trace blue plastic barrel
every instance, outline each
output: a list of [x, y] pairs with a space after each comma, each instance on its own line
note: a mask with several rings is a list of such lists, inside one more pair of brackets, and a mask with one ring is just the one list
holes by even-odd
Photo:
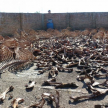
[[52, 28], [50, 29], [54, 29], [54, 25], [53, 24], [52, 19], [48, 19], [47, 25], [47, 29]]

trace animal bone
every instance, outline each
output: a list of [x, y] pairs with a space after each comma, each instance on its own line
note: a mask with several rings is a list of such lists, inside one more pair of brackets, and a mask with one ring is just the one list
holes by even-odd
[[78, 66], [78, 62], [74, 63], [71, 63], [66, 65], [65, 68], [75, 67]]
[[92, 85], [93, 87], [101, 84], [98, 82], [94, 82]]
[[55, 97], [51, 99], [55, 102], [56, 105], [56, 108], [59, 108], [60, 107], [59, 102], [59, 93], [60, 92], [56, 91], [56, 95], [53, 96]]
[[75, 97], [71, 96], [70, 99], [74, 99], [72, 100], [77, 101], [81, 99], [89, 99], [94, 98], [101, 95], [105, 94], [108, 90], [108, 89], [94, 88], [90, 85], [90, 89], [93, 90], [92, 94], [91, 94], [84, 96], [80, 96], [76, 97], [78, 96]]
[[98, 74], [100, 73], [94, 75], [97, 77], [108, 77], [108, 73], [104, 74]]
[[80, 67], [82, 61], [85, 65], [85, 62], [84, 57], [80, 59], [79, 60], [79, 64], [78, 64]]
[[78, 74], [77, 79], [79, 81], [81, 81], [79, 80], [84, 81], [84, 79], [88, 79], [92, 82], [90, 83], [94, 83], [94, 80], [92, 76], [88, 74], [83, 75], [79, 76]]
[[75, 96], [77, 97], [71, 96], [70, 99], [73, 99], [73, 101], [77, 101], [81, 99], [89, 99], [95, 97], [95, 95], [93, 94], [89, 94], [91, 95], [81, 96], [77, 96], [79, 97]]
[[47, 86], [45, 85], [51, 86], [55, 86], [55, 88], [59, 88], [72, 87], [78, 87], [78, 85], [73, 82], [71, 83], [67, 83], [55, 82], [57, 80], [54, 78], [51, 79], [46, 81], [44, 81], [43, 85]]
[[53, 70], [49, 71], [49, 76], [54, 77], [56, 77], [58, 73], [58, 68], [57, 70]]
[[71, 83], [62, 83], [55, 86], [55, 88], [59, 88], [72, 87], [78, 87], [78, 85], [73, 82]]
[[93, 107], [95, 108], [102, 108], [103, 105], [98, 105], [98, 104]]
[[46, 81], [48, 82], [55, 82], [56, 80], [56, 78], [51, 78]]
[[35, 81], [29, 81], [29, 85], [25, 85], [27, 90], [28, 89], [29, 89], [34, 87], [36, 83]]
[[68, 71], [69, 73], [73, 71], [73, 68], [67, 68], [61, 67], [57, 67], [60, 72]]
[[46, 81], [44, 81], [43, 85], [52, 86], [56, 86], [58, 84], [62, 84], [58, 82]]
[[95, 108], [107, 108], [108, 107], [108, 103], [104, 103], [106, 104], [98, 104], [93, 107]]
[[54, 78], [51, 78], [45, 81], [44, 81], [43, 85], [49, 85], [51, 81], [52, 82], [55, 82], [56, 80], [55, 76]]
[[108, 87], [108, 79], [106, 79], [106, 81], [100, 84], [97, 85], [101, 85], [107, 87]]
[[54, 77], [52, 78], [51, 78], [45, 81], [44, 82], [42, 85], [49, 85], [50, 82], [55, 82], [56, 80], [56, 78]]
[[42, 74], [46, 71], [41, 70], [38, 71], [39, 74]]
[[12, 101], [12, 106], [13, 108], [17, 108], [19, 103], [25, 102], [23, 101], [25, 100], [21, 98], [17, 98]]
[[77, 79], [85, 82], [85, 83], [89, 88], [89, 85], [95, 86], [100, 85], [100, 83], [95, 81], [94, 80], [92, 76], [86, 74], [86, 75], [77, 76]]
[[108, 89], [96, 88], [95, 88], [91, 86], [90, 87], [91, 90], [99, 92], [101, 94], [105, 94], [108, 90]]
[[0, 96], [0, 100], [3, 101], [5, 100], [6, 96], [6, 94], [14, 89], [14, 87], [12, 86], [8, 87]]
[[56, 106], [56, 108], [60, 108], [59, 101], [59, 93], [60, 92], [56, 91], [56, 95], [53, 95], [49, 93], [44, 93], [43, 92], [42, 97], [47, 97], [45, 96], [49, 97], [49, 99], [55, 102]]

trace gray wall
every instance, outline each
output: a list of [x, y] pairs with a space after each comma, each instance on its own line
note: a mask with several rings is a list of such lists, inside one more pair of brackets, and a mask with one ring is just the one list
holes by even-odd
[[69, 26], [73, 28], [71, 29], [79, 29], [92, 28], [103, 27], [108, 28], [108, 13], [106, 12], [101, 13], [101, 12], [96, 13], [90, 12], [87, 13], [56, 13], [46, 14], [30, 13], [0, 13], [0, 34], [4, 35], [7, 34], [12, 34], [17, 30], [19, 29], [24, 30], [22, 29], [27, 30], [31, 29], [38, 30], [42, 29], [44, 30], [48, 29], [46, 27], [47, 21], [48, 19], [52, 19], [54, 24], [54, 28], [57, 29], [63, 29]]

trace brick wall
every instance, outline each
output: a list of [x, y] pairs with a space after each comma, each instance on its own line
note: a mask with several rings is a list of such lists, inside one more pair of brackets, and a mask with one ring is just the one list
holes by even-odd
[[56, 13], [46, 14], [30, 13], [0, 13], [0, 34], [5, 35], [13, 34], [14, 32], [15, 31], [19, 29], [25, 30], [28, 29], [40, 30], [41, 29], [46, 30], [47, 28], [46, 24], [48, 19], [52, 19], [53, 20], [54, 28], [57, 29], [63, 29], [69, 26], [73, 29], [81, 29], [90, 28], [103, 27], [108, 28], [108, 13], [106, 12], [103, 13], [101, 12], [96, 13], [90, 12], [86, 13]]

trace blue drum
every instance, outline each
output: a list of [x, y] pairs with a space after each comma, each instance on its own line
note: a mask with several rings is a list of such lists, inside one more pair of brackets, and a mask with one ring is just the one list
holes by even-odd
[[47, 29], [52, 28], [50, 29], [54, 29], [54, 25], [53, 24], [52, 19], [48, 19], [47, 25]]

